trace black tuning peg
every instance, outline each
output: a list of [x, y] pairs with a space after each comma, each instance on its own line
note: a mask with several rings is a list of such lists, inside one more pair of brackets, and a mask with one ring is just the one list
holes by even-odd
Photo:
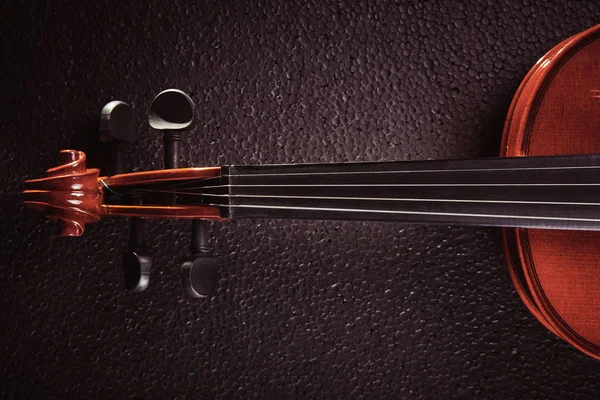
[[181, 156], [181, 148], [182, 132], [192, 124], [194, 115], [194, 106], [193, 102], [189, 96], [180, 90], [174, 89], [167, 89], [156, 96], [150, 106], [148, 119], [150, 127], [163, 132], [164, 150], [164, 161], [166, 169], [179, 168]]
[[104, 106], [101, 112], [101, 118], [100, 129], [101, 139], [105, 141], [110, 141], [115, 140], [131, 144], [137, 140], [137, 134], [133, 125], [133, 119], [131, 107], [128, 104], [121, 101], [111, 101]]
[[[125, 160], [127, 152], [126, 144], [133, 144], [137, 139], [137, 134], [134, 128], [131, 107], [122, 101], [111, 101], [104, 106], [101, 112], [100, 133], [101, 140], [111, 142], [113, 155], [112, 162], [112, 174], [121, 174], [126, 172], [125, 165]], [[128, 291], [139, 292], [147, 289], [152, 261], [152, 256], [147, 253], [145, 248], [146, 234], [146, 221], [141, 218], [131, 218], [131, 226], [129, 246], [129, 250], [121, 254], [124, 272], [125, 284]], [[132, 199], [133, 204], [138, 200]]]
[[126, 144], [133, 144], [137, 139], [137, 135], [133, 125], [133, 120], [131, 108], [128, 104], [121, 101], [111, 101], [104, 106], [101, 112], [100, 121], [100, 140], [112, 143], [112, 174], [119, 174], [125, 172]]
[[[181, 157], [181, 142], [183, 135], [183, 131], [191, 126], [194, 118], [194, 104], [191, 98], [181, 90], [175, 89], [167, 89], [158, 94], [153, 100], [149, 109], [148, 121], [150, 126], [155, 129], [163, 132], [164, 151], [164, 164], [166, 169], [179, 168]], [[192, 240], [191, 249], [192, 257], [182, 263], [181, 268], [184, 289], [193, 297], [207, 297], [214, 293], [216, 282], [218, 259], [211, 256], [208, 244], [208, 222], [201, 220], [193, 220], [192, 225]], [[177, 198], [173, 198], [174, 203]]]
[[146, 232], [146, 220], [142, 218], [131, 218], [131, 226], [129, 247], [129, 251], [123, 253], [122, 258], [124, 273], [124, 279], [127, 290], [131, 292], [140, 292], [146, 290], [149, 284], [150, 272], [152, 264], [152, 256], [147, 253], [145, 248]]
[[198, 298], [203, 298], [211, 296], [215, 292], [217, 280], [218, 258], [211, 256], [208, 244], [208, 227], [206, 221], [197, 220], [193, 221], [192, 228], [191, 258], [182, 263], [181, 268], [182, 283], [185, 290], [191, 297]]

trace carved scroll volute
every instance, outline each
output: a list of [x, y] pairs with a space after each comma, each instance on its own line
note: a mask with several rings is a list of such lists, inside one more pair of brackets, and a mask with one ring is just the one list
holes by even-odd
[[59, 236], [79, 236], [83, 234], [86, 223], [92, 223], [100, 220], [100, 208], [102, 201], [102, 190], [98, 183], [99, 169], [86, 169], [86, 156], [82, 151], [68, 150], [61, 150], [59, 157], [59, 166], [47, 170], [45, 178], [25, 181], [24, 205], [37, 210], [45, 211], [49, 219], [58, 221]]

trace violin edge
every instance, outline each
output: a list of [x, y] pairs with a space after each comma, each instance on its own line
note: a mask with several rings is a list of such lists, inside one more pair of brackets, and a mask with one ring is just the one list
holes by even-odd
[[[505, 122], [500, 153], [500, 157], [516, 157], [541, 155], [531, 151], [531, 139], [533, 123], [545, 92], [556, 74], [565, 63], [582, 48], [600, 37], [600, 25], [596, 25], [562, 41], [540, 58], [521, 83], [513, 99]], [[600, 346], [586, 339], [563, 319], [547, 297], [538, 278], [529, 239], [531, 229], [513, 228], [503, 228], [502, 232], [504, 252], [510, 277], [517, 292], [527, 309], [550, 331], [580, 351], [596, 359], [600, 359]]]

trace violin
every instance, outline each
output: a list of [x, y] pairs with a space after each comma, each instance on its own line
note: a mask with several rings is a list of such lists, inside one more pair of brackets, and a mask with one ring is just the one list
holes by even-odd
[[[511, 279], [526, 307], [549, 330], [589, 356], [600, 359], [600, 112], [600, 29], [598, 25], [565, 40], [546, 53], [529, 72], [516, 92], [506, 119], [499, 158], [464, 160], [440, 160], [322, 164], [225, 166], [197, 168], [178, 168], [177, 162], [172, 162], [169, 169], [102, 176], [97, 168], [87, 168], [85, 153], [74, 150], [62, 150], [58, 166], [47, 170], [44, 178], [25, 181], [25, 206], [46, 212], [48, 218], [57, 221], [60, 236], [80, 236], [87, 225], [107, 216], [128, 216], [139, 222], [146, 218], [209, 220], [217, 221], [254, 218], [389, 221], [502, 227], [504, 250]], [[186, 125], [185, 117], [158, 107], [151, 111], [151, 126], [169, 131]], [[165, 150], [177, 158], [177, 136], [171, 132], [171, 140], [165, 140]], [[186, 108], [179, 103], [176, 111]]]

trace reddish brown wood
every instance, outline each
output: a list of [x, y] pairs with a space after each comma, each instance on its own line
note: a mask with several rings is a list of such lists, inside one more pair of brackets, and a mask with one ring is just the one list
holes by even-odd
[[152, 218], [187, 219], [222, 220], [226, 219], [221, 217], [219, 208], [211, 206], [180, 206], [130, 205], [102, 205], [100, 211], [101, 215], [116, 216], [143, 217]]
[[117, 175], [109, 177], [98, 177], [99, 169], [86, 169], [86, 157], [83, 152], [74, 150], [62, 150], [59, 157], [60, 166], [47, 170], [45, 178], [25, 181], [24, 205], [34, 209], [46, 212], [49, 219], [59, 221], [59, 236], [79, 236], [83, 234], [86, 223], [98, 222], [103, 215], [114, 216], [130, 216], [151, 218], [200, 219], [221, 220], [219, 207], [203, 206], [137, 205], [103, 205], [103, 192], [105, 185], [113, 187], [190, 179], [200, 179], [220, 176], [220, 167], [173, 169], [142, 172]]
[[60, 166], [47, 170], [45, 178], [25, 181], [24, 204], [29, 207], [39, 210], [46, 211], [49, 219], [58, 221], [60, 236], [80, 236], [83, 232], [86, 223], [97, 222], [100, 218], [100, 208], [102, 201], [102, 191], [98, 184], [99, 169], [86, 169], [86, 157], [83, 152], [72, 150], [61, 150], [59, 158]]
[[[222, 220], [219, 208], [214, 206], [186, 206], [164, 205], [102, 205], [99, 212], [103, 215], [154, 218], [189, 219]], [[185, 168], [139, 172], [98, 178], [98, 180], [102, 186], [106, 185], [112, 188], [129, 185], [149, 184], [163, 182], [171, 182], [180, 180], [201, 179], [216, 177], [220, 176], [221, 171], [221, 167], [207, 167], [203, 168]]]
[[[600, 24], [562, 42], [542, 57], [526, 77], [516, 94], [507, 117], [501, 152], [503, 156], [552, 155], [587, 153], [600, 153]], [[600, 245], [600, 232], [586, 232], [514, 229], [504, 229], [505, 252], [511, 277], [519, 294], [528, 308], [547, 328], [585, 353], [600, 360]]]
[[170, 181], [184, 180], [189, 179], [197, 179], [217, 177], [221, 174], [221, 167], [206, 167], [204, 168], [185, 168], [147, 171], [123, 174], [100, 178], [105, 184], [111, 187], [139, 184], [146, 184]]

